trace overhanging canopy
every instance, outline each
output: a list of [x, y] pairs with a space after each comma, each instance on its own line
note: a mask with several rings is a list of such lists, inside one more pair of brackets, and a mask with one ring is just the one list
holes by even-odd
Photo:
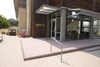
[[92, 11], [87, 10], [79, 8], [72, 8], [74, 9], [66, 7], [60, 7], [66, 9], [69, 11], [74, 11], [78, 13], [79, 14], [89, 16], [96, 17], [100, 17], [100, 13], [99, 13]]
[[43, 14], [49, 14], [53, 12], [58, 10], [60, 8], [48, 5], [42, 5], [37, 11], [36, 9], [36, 13]]
[[81, 8], [79, 13], [85, 15], [95, 17], [100, 17], [100, 13], [95, 12], [87, 10], [82, 9]]
[[74, 9], [66, 7], [62, 7], [60, 8], [48, 5], [43, 5], [38, 9], [37, 8], [36, 13], [43, 14], [49, 14], [53, 12], [58, 10], [65, 9], [69, 11], [74, 11], [78, 13], [77, 16], [79, 14], [93, 17], [100, 17], [100, 13], [95, 12], [83, 9], [77, 8], [72, 8]]

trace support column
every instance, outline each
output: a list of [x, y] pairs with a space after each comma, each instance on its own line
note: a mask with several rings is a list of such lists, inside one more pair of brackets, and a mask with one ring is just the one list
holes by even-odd
[[98, 22], [97, 23], [99, 28], [97, 34], [98, 32], [98, 36], [100, 36], [100, 18], [98, 18]]
[[66, 37], [66, 13], [67, 13], [66, 9], [62, 9], [61, 12], [61, 17], [60, 30], [60, 41], [65, 41]]
[[26, 15], [27, 13], [26, 20], [26, 29], [28, 33], [28, 36], [32, 35], [31, 34], [31, 0], [26, 0], [26, 5], [27, 3], [26, 10]]
[[92, 39], [93, 35], [93, 21], [94, 23], [93, 18], [92, 16], [90, 19], [91, 20], [90, 23], [90, 37], [88, 38]]

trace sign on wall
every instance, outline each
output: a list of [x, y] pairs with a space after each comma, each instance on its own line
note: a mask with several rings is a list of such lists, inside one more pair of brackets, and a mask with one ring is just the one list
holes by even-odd
[[45, 27], [45, 24], [36, 24], [36, 27]]

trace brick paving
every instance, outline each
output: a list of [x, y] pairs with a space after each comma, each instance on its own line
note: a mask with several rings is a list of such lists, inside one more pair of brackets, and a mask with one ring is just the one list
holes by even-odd
[[[98, 52], [89, 53], [82, 51], [75, 52], [64, 54], [63, 53], [63, 58], [64, 60], [62, 64], [60, 61], [60, 55], [57, 55], [43, 58], [31, 60], [25, 61], [23, 60], [23, 56], [20, 40], [21, 39], [15, 36], [8, 36], [4, 35], [4, 41], [0, 43], [0, 67], [100, 67], [100, 50], [98, 50]], [[96, 53], [96, 55], [94, 54]]]

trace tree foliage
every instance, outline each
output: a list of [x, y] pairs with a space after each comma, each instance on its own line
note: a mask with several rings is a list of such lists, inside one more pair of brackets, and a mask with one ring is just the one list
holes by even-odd
[[12, 18], [8, 19], [8, 20], [12, 26], [18, 26], [18, 21]]
[[1, 15], [0, 16], [0, 29], [5, 28], [9, 28], [11, 26], [7, 19]]

